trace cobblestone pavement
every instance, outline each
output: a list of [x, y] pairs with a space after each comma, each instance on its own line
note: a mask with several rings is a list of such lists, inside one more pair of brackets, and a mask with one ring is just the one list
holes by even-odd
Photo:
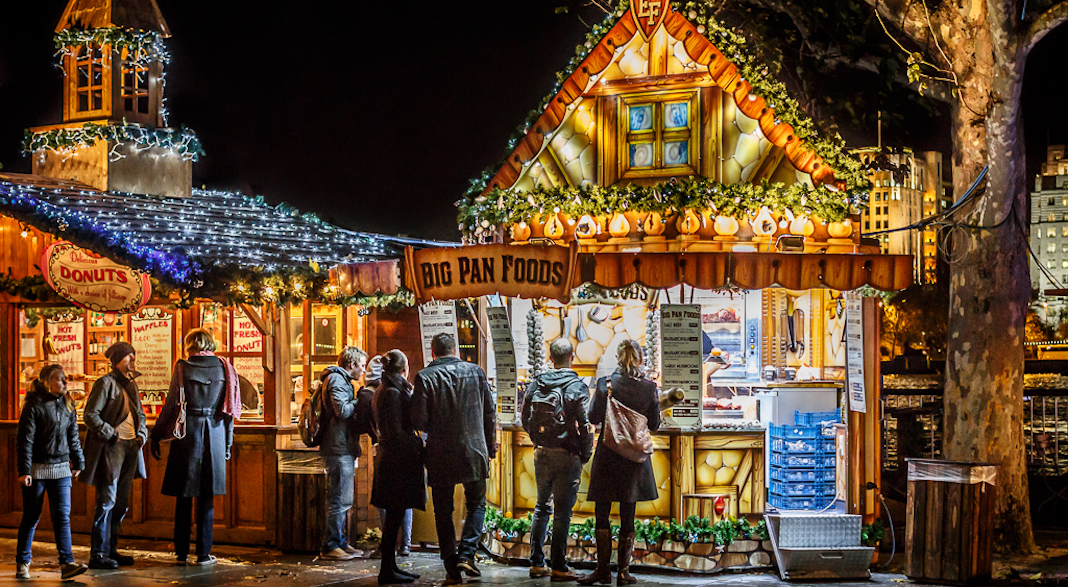
[[[308, 587], [376, 584], [378, 561], [366, 558], [342, 562], [321, 561], [310, 555], [288, 554], [270, 549], [217, 545], [214, 551], [220, 562], [214, 567], [175, 566], [170, 542], [128, 539], [120, 550], [136, 557], [136, 566], [110, 571], [90, 570], [69, 585], [102, 585], [123, 587], [171, 585], [265, 587]], [[774, 572], [752, 573], [724, 573], [698, 576], [638, 569], [635, 573], [641, 585], [692, 587], [706, 586], [717, 587], [781, 587], [787, 585]], [[1014, 569], [1021, 582], [1041, 571], [1043, 581], [1025, 581], [1029, 584], [1065, 584], [1068, 566], [1068, 549], [1050, 550], [1042, 557], [1013, 560], [999, 560], [995, 573], [1006, 578]], [[549, 579], [529, 579], [525, 567], [505, 565], [486, 560], [480, 563], [483, 577], [466, 580], [469, 585], [507, 585], [511, 587], [547, 587]], [[59, 583], [58, 563], [50, 535], [42, 532], [34, 544], [34, 562], [31, 566], [32, 585]], [[403, 568], [422, 575], [416, 586], [440, 585], [444, 578], [444, 572], [435, 551], [422, 551], [398, 560]], [[0, 532], [0, 585], [21, 584], [14, 579], [15, 531], [3, 528]], [[893, 573], [875, 573], [871, 581], [853, 581], [835, 584], [849, 586], [874, 586], [901, 587], [901, 583], [910, 583], [904, 575]], [[74, 557], [81, 563], [88, 559], [88, 535], [75, 535]], [[900, 571], [900, 553], [889, 569]]]

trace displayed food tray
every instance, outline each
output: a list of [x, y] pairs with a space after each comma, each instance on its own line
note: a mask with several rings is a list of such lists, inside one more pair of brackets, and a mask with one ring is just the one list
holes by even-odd
[[836, 479], [836, 471], [834, 467], [821, 467], [804, 469], [779, 466], [773, 466], [770, 470], [770, 479], [783, 482], [829, 482], [833, 483]]

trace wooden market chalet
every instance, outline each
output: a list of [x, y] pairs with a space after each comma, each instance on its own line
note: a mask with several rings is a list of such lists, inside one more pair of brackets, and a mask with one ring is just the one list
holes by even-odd
[[[315, 475], [314, 458], [296, 437], [295, 418], [311, 382], [350, 343], [374, 353], [400, 347], [414, 357], [421, 351], [412, 298], [401, 286], [400, 260], [405, 246], [434, 246], [418, 240], [351, 231], [245, 195], [192, 188], [191, 168], [202, 152], [193, 131], [166, 125], [161, 80], [168, 56], [162, 41], [170, 32], [154, 0], [70, 0], [55, 31], [62, 43], [63, 119], [58, 124], [30, 129], [24, 148], [32, 159], [32, 174], [0, 173], [0, 227], [5, 275], [0, 278], [0, 441], [10, 449], [0, 453], [0, 466], [14, 471], [16, 429], [24, 395], [37, 371], [47, 363], [63, 363], [75, 396], [88, 392], [95, 378], [111, 369], [102, 352], [113, 342], [126, 339], [138, 349], [139, 383], [150, 425], [162, 407], [173, 364], [182, 355], [182, 336], [192, 328], [209, 328], [219, 343], [218, 354], [232, 361], [242, 379], [243, 416], [237, 424], [227, 489], [214, 532], [221, 542], [279, 545], [299, 550], [318, 548], [321, 532], [322, 475]], [[148, 481], [137, 483], [123, 532], [162, 539], [173, 534], [173, 503], [158, 492], [165, 462], [146, 458]], [[75, 307], [58, 292], [74, 288], [64, 277], [100, 282], [125, 272], [130, 282], [148, 284], [118, 310], [84, 299]], [[92, 524], [92, 489], [75, 482], [71, 523], [74, 532], [88, 532]], [[22, 512], [17, 492], [0, 492], [0, 525], [17, 528]], [[351, 532], [362, 532], [379, 521], [364, 499], [352, 512]], [[364, 458], [356, 479], [361, 492], [368, 496], [371, 468]], [[360, 263], [359, 269], [334, 268], [343, 263]]]

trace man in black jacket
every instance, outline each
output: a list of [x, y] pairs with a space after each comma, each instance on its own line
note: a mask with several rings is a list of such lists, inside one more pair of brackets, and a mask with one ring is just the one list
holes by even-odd
[[[569, 581], [579, 578], [567, 566], [566, 551], [572, 509], [576, 501], [583, 464], [589, 461], [592, 451], [592, 435], [587, 417], [589, 398], [588, 387], [571, 368], [573, 347], [567, 338], [559, 338], [550, 345], [550, 353], [555, 368], [537, 376], [531, 381], [525, 395], [521, 415], [523, 425], [535, 446], [535, 478], [537, 486], [537, 501], [534, 511], [531, 534], [530, 578], [551, 575], [551, 581]], [[549, 517], [555, 509], [550, 560], [553, 570], [546, 567], [543, 549]]]
[[345, 529], [347, 514], [353, 505], [355, 461], [361, 455], [359, 429], [370, 429], [369, 420], [371, 416], [370, 395], [357, 396], [352, 381], [362, 376], [367, 362], [367, 353], [355, 346], [346, 346], [339, 355], [338, 364], [327, 368], [321, 375], [323, 405], [320, 424], [323, 428], [319, 451], [327, 473], [327, 504], [325, 531], [321, 548], [321, 558], [331, 560], [349, 560], [363, 553], [348, 544]]
[[122, 521], [127, 511], [133, 480], [147, 476], [142, 450], [149, 437], [138, 387], [134, 380], [137, 374], [135, 370], [136, 352], [132, 345], [123, 341], [112, 345], [104, 352], [114, 369], [96, 381], [86, 401], [83, 418], [87, 428], [85, 446], [86, 469], [80, 480], [95, 486], [96, 508], [91, 537], [91, 553], [89, 567], [95, 569], [112, 569], [135, 564], [133, 558], [116, 551]]
[[[443, 333], [434, 337], [431, 346], [434, 361], [418, 373], [415, 380], [411, 408], [413, 426], [427, 434], [425, 463], [432, 494], [440, 553], [448, 575], [445, 585], [462, 583], [461, 570], [472, 576], [482, 575], [475, 563], [475, 554], [483, 529], [486, 489], [490, 460], [496, 456], [496, 409], [485, 373], [479, 366], [460, 360], [456, 355], [456, 342], [453, 336]], [[454, 491], [457, 484], [463, 484], [466, 506], [466, 517], [458, 550], [452, 520]]]

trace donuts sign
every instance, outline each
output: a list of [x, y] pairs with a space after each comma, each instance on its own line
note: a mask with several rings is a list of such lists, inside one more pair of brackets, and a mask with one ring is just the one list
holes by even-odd
[[151, 296], [151, 287], [148, 274], [119, 264], [92, 252], [78, 247], [68, 241], [57, 241], [46, 248], [42, 255], [40, 265], [47, 284], [62, 297], [79, 306], [98, 312], [121, 313], [133, 313], [146, 304]]

